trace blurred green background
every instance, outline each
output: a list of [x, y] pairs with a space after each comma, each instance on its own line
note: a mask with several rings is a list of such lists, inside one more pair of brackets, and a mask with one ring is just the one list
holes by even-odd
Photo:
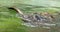
[[38, 13], [43, 12], [48, 12], [52, 14], [53, 14], [58, 11], [59, 13], [60, 11], [60, 3], [59, 5], [60, 1], [59, 3], [60, 0], [0, 0], [0, 32], [59, 32], [60, 29], [53, 27], [49, 30], [50, 29], [46, 29], [39, 27], [41, 28], [34, 28], [28, 27], [24, 25], [23, 24], [22, 26], [23, 22], [20, 18], [16, 17], [16, 13], [17, 15], [16, 11], [8, 9], [8, 7], [10, 7], [14, 6], [20, 9], [25, 13], [40, 12]]

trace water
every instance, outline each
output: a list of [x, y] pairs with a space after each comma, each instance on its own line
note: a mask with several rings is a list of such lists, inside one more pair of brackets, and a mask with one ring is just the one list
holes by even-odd
[[[29, 30], [29, 32], [60, 32], [59, 30], [60, 30], [60, 24], [59, 24], [60, 23], [60, 16], [58, 15], [58, 13], [57, 14], [55, 13], [54, 16], [55, 17], [54, 20], [50, 22], [49, 21], [47, 23], [43, 21], [44, 23], [38, 22], [39, 24], [37, 24], [33, 22], [24, 22], [22, 25], [28, 26], [26, 26], [31, 28], [27, 28]], [[36, 11], [31, 11], [30, 9], [28, 12], [27, 10], [25, 12], [27, 14], [27, 12], [29, 13], [29, 11], [31, 11], [30, 13], [32, 12], [36, 12]], [[46, 9], [46, 10], [42, 10], [46, 12], [47, 9], [45, 8], [44, 9]], [[54, 10], [54, 8], [51, 8], [51, 10]], [[39, 12], [39, 10], [37, 9], [38, 11], [37, 12]], [[57, 12], [59, 9], [57, 9]], [[50, 8], [48, 8], [50, 10]], [[19, 16], [18, 18], [20, 18]], [[36, 8], [35, 8], [36, 9]], [[42, 8], [41, 9], [42, 9]], [[55, 9], [56, 10], [56, 9]]]

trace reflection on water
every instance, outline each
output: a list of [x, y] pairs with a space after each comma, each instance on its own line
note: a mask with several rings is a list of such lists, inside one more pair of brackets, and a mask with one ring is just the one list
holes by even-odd
[[50, 29], [51, 26], [56, 26], [56, 24], [52, 24], [46, 23], [40, 23], [40, 25], [33, 25], [30, 23], [26, 23], [22, 24], [25, 25], [29, 27], [40, 27]]
[[[60, 23], [59, 25], [60, 21], [60, 15], [56, 14], [58, 15], [54, 14], [54, 18], [55, 17], [51, 23], [49, 20], [46, 22], [45, 21], [36, 23], [37, 22], [25, 22], [21, 25], [24, 25], [28, 27], [30, 27], [30, 29], [26, 28], [30, 31], [28, 32], [60, 32], [59, 29], [60, 31], [59, 27], [60, 29]], [[18, 18], [20, 18], [19, 16]], [[35, 7], [35, 9], [36, 9], [36, 8]], [[45, 9], [45, 8], [44, 7], [44, 9]], [[52, 9], [52, 8], [51, 7], [51, 9]], [[38, 10], [38, 9], [37, 8], [37, 10]], [[46, 8], [46, 10], [47, 10], [47, 9]], [[49, 10], [49, 9], [48, 8], [48, 10]], [[53, 10], [54, 10], [54, 9], [53, 8]], [[55, 8], [55, 10], [56, 10], [56, 9]], [[58, 11], [58, 10], [57, 9], [57, 11]], [[39, 24], [38, 25], [38, 23], [39, 23]]]
[[[32, 27], [30, 28], [26, 28], [30, 31], [28, 32], [59, 32], [60, 28], [59, 30], [60, 24], [59, 25], [60, 21], [60, 19], [59, 21], [60, 17], [59, 19], [60, 16], [59, 16], [56, 15], [54, 20], [52, 20], [54, 21], [50, 23], [48, 22], [42, 22], [44, 23], [40, 22], [36, 23], [30, 22], [25, 22], [21, 24], [24, 25], [28, 27]], [[19, 16], [19, 18], [20, 18], [20, 17]], [[38, 25], [38, 23], [39, 23], [39, 24]]]

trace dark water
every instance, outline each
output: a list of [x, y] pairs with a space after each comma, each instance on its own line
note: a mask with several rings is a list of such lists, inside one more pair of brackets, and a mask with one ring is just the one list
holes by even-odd
[[26, 14], [27, 14], [35, 12], [39, 12], [37, 13], [44, 12], [48, 12], [54, 15], [54, 18], [52, 22], [51, 23], [47, 22], [49, 23], [40, 23], [40, 25], [34, 25], [36, 24], [32, 25], [32, 24], [28, 22], [28, 23], [25, 22], [21, 25], [24, 25], [30, 28], [26, 28], [28, 29], [28, 32], [60, 32], [60, 15], [57, 14], [59, 13], [53, 13], [60, 10], [60, 7], [59, 9], [57, 8], [51, 8], [50, 6], [50, 8], [39, 6], [27, 6], [29, 5], [25, 6], [24, 5], [18, 8], [22, 8], [20, 9]]
[[[60, 32], [59, 29], [60, 31], [60, 15], [53, 15], [55, 16], [53, 20], [53, 22], [52, 20], [50, 24], [50, 22], [45, 23], [47, 22], [38, 24], [35, 23], [34, 25], [34, 22], [30, 23], [31, 22], [25, 22], [21, 25], [24, 25], [30, 28], [26, 28], [28, 29], [28, 32]], [[33, 24], [32, 25], [32, 23], [33, 23]]]

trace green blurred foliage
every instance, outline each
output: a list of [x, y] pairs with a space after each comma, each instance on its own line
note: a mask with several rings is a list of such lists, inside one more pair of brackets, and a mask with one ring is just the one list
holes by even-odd
[[[47, 1], [48, 2], [48, 4], [45, 3], [46, 1], [45, 0], [0, 0], [0, 32], [28, 32], [29, 31], [29, 32], [33, 32], [34, 31], [35, 32], [35, 31], [38, 31], [39, 32], [41, 30], [41, 31], [44, 31], [44, 32], [47, 31], [48, 29], [43, 29], [41, 28], [41, 29], [39, 29], [37, 28], [38, 30], [37, 30], [36, 29], [32, 31], [32, 29], [29, 27], [29, 28], [21, 24], [24, 22], [20, 18], [16, 17], [16, 15], [17, 14], [16, 11], [7, 8], [10, 7], [14, 6], [20, 9], [25, 13], [39, 12], [40, 13], [40, 12], [49, 12], [49, 13], [54, 14], [56, 11], [59, 11], [60, 9], [59, 7], [56, 7], [54, 6], [54, 7], [48, 6], [51, 5], [51, 2], [50, 1]], [[54, 29], [51, 30], [53, 31]], [[40, 3], [40, 1], [42, 2]], [[30, 28], [30, 30], [29, 29]], [[45, 1], [45, 2], [44, 1]], [[44, 3], [43, 3], [44, 2]], [[59, 8], [59, 9], [58, 9]], [[30, 31], [31, 30], [31, 31]]]
[[4, 7], [0, 7], [0, 32], [27, 32], [26, 26], [22, 25], [23, 22], [20, 18], [16, 17], [16, 11], [12, 10], [7, 9], [9, 8]]

